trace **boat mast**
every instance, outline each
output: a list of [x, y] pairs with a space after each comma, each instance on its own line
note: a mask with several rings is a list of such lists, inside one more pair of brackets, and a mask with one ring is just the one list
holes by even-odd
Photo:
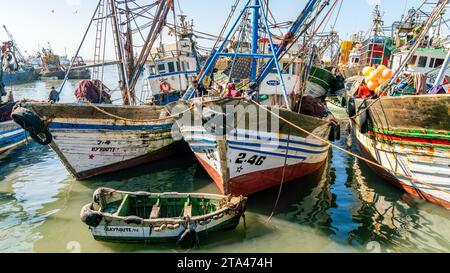
[[119, 24], [118, 20], [119, 20], [117, 11], [116, 0], [108, 0], [110, 5], [111, 15], [111, 23], [112, 25], [114, 42], [115, 46], [116, 58], [118, 62], [119, 80], [119, 85], [122, 92], [122, 99], [124, 105], [130, 105], [131, 101], [132, 101], [130, 95], [128, 85], [127, 69], [125, 63], [126, 63], [123, 54], [123, 47], [119, 31]]
[[[134, 61], [133, 40], [132, 33], [130, 16], [130, 12], [128, 4], [128, 0], [125, 0], [125, 8], [126, 22], [126, 26], [127, 28], [125, 38], [126, 36], [125, 47], [125, 57], [127, 61], [126, 68], [126, 74], [128, 79], [130, 79], [134, 68]], [[128, 91], [129, 101], [131, 105], [135, 105], [135, 91], [134, 87], [133, 87], [128, 86]]]

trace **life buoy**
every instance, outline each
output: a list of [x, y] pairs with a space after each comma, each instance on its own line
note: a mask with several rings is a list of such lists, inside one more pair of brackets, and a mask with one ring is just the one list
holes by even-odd
[[6, 71], [16, 71], [18, 68], [18, 63], [16, 57], [14, 53], [10, 51], [8, 51], [4, 53], [3, 60], [3, 70]]
[[162, 82], [160, 85], [160, 91], [164, 93], [164, 94], [168, 94], [172, 89], [170, 84], [167, 82]]

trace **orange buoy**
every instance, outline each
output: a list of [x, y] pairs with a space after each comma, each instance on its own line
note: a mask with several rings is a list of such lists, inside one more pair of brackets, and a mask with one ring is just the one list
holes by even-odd
[[371, 91], [372, 91], [376, 90], [379, 86], [379, 85], [378, 81], [374, 80], [370, 81], [367, 84], [368, 89]]

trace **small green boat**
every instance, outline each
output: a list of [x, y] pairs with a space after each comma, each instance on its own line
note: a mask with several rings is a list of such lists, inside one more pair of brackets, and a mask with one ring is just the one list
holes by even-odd
[[100, 188], [93, 194], [93, 202], [83, 207], [80, 215], [83, 222], [87, 224], [95, 239], [103, 241], [132, 242], [142, 242], [146, 243], [168, 241], [174, 241], [183, 246], [191, 247], [198, 244], [198, 235], [209, 232], [234, 229], [238, 224], [245, 211], [247, 198], [242, 196], [236, 197], [212, 194], [196, 193], [163, 193], [127, 192], [104, 188]]

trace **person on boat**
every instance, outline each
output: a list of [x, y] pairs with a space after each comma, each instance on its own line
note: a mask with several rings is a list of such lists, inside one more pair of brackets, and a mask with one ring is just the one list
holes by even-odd
[[57, 92], [54, 86], [53, 87], [52, 85], [51, 90], [49, 94], [49, 102], [59, 102], [59, 99], [60, 101], [58, 90]]
[[363, 80], [363, 81], [359, 87], [357, 91], [357, 97], [360, 98], [367, 98], [372, 96], [373, 94], [367, 86], [367, 83], [366, 85], [365, 80]]
[[197, 97], [201, 97], [209, 95], [208, 94], [208, 92], [205, 87], [201, 84], [200, 85], [197, 79], [193, 79], [191, 83], [191, 87], [195, 93], [196, 98]]

